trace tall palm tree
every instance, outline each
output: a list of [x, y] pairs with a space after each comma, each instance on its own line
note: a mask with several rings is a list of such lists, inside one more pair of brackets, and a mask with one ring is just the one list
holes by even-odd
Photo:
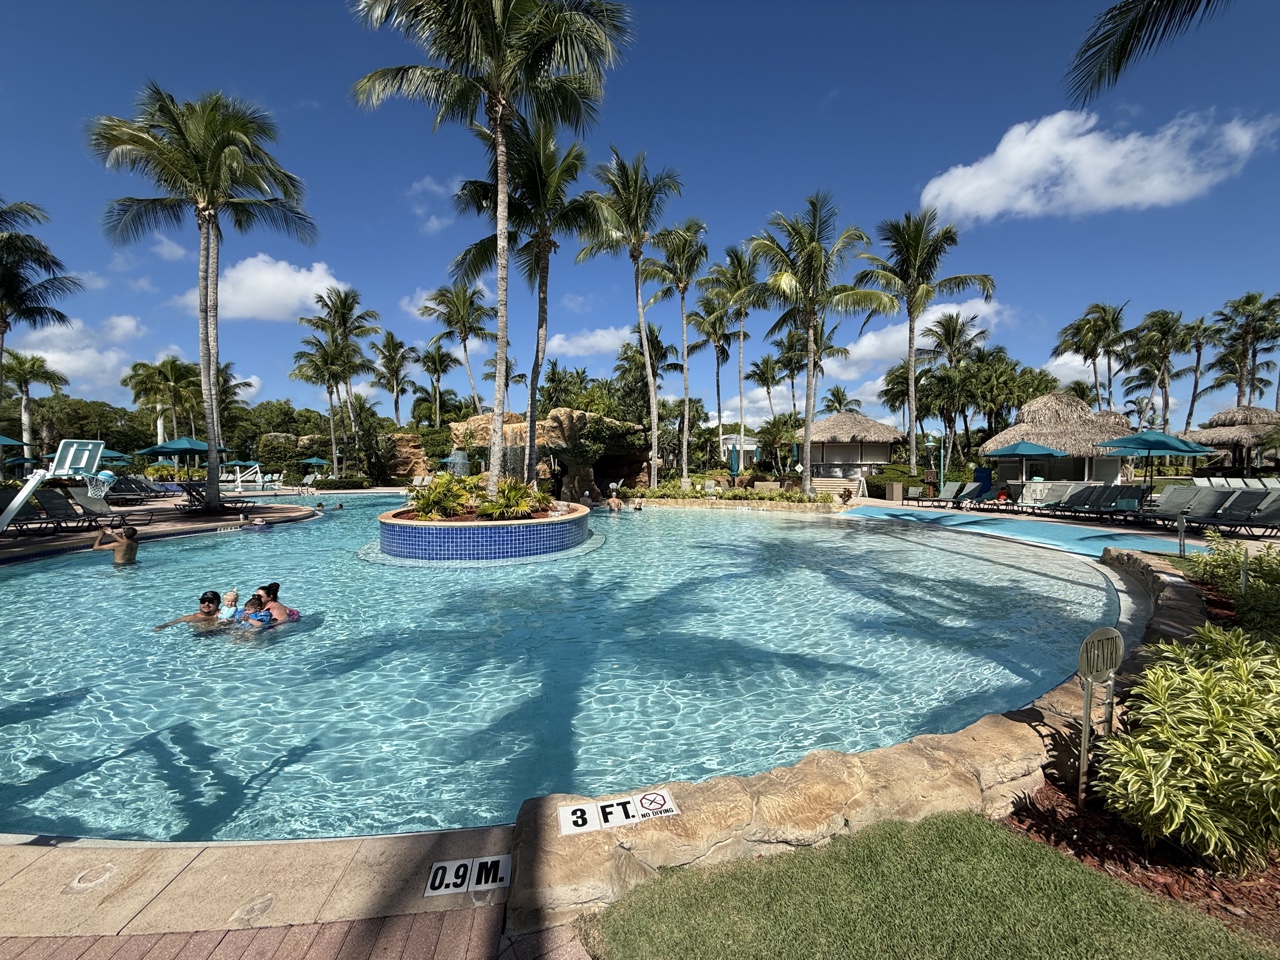
[[[669, 197], [680, 194], [681, 183], [677, 172], [665, 168], [651, 175], [646, 165], [644, 153], [640, 153], [628, 165], [615, 146], [611, 148], [611, 160], [598, 166], [593, 172], [603, 191], [591, 191], [584, 195], [593, 205], [595, 216], [582, 235], [584, 244], [577, 257], [578, 263], [602, 254], [615, 255], [626, 253], [632, 264], [638, 334], [646, 328], [641, 290], [642, 264], [646, 249], [652, 242]], [[657, 386], [647, 337], [640, 336], [648, 387], [651, 431], [649, 486], [657, 486], [659, 416]]]
[[594, 119], [596, 105], [602, 96], [604, 71], [615, 61], [619, 46], [629, 38], [626, 8], [609, 0], [355, 0], [353, 11], [365, 25], [376, 28], [389, 25], [420, 47], [432, 63], [380, 69], [358, 80], [353, 92], [360, 103], [373, 107], [394, 96], [421, 102], [436, 111], [436, 128], [447, 121], [473, 124], [481, 113], [493, 144], [496, 192], [494, 209], [497, 277], [496, 384], [489, 459], [488, 495], [495, 496], [502, 457], [505, 371], [508, 345], [508, 133], [518, 113], [581, 131]]
[[745, 376], [745, 380], [765, 390], [770, 412], [770, 420], [776, 416], [772, 400], [772, 392], [773, 388], [780, 385], [785, 379], [785, 374], [779, 366], [774, 355], [768, 353], [752, 363], [751, 367]]
[[[359, 340], [376, 335], [382, 331], [377, 322], [381, 317], [376, 310], [359, 310], [361, 297], [356, 289], [330, 286], [323, 293], [315, 295], [314, 301], [323, 313], [317, 316], [299, 318], [299, 322], [332, 337], [334, 341], [346, 350], [348, 375], [344, 382], [339, 385], [339, 403], [345, 405], [352, 433], [357, 433], [357, 424], [353, 401], [353, 376], [375, 373], [375, 367], [364, 355]], [[355, 350], [347, 350], [347, 345], [353, 346]], [[344, 385], [345, 398], [341, 389]]]
[[745, 327], [746, 319], [752, 310], [768, 306], [767, 290], [758, 280], [759, 259], [745, 246], [726, 247], [724, 262], [712, 264], [705, 282], [707, 291], [715, 290], [725, 302], [729, 321], [737, 325], [736, 338], [738, 343], [739, 449], [745, 449], [745, 372], [744, 368], [745, 342], [749, 337]]
[[1192, 365], [1176, 372], [1174, 377], [1180, 377], [1190, 373], [1192, 377], [1192, 385], [1184, 431], [1190, 431], [1194, 421], [1194, 410], [1201, 393], [1200, 382], [1203, 369], [1204, 350], [1208, 347], [1222, 345], [1224, 332], [1221, 325], [1202, 316], [1187, 325], [1187, 348], [1194, 358]]
[[[519, 117], [509, 132], [509, 202], [508, 219], [515, 260], [526, 280], [536, 289], [538, 312], [534, 359], [529, 376], [525, 478], [530, 483], [537, 477], [537, 392], [545, 357], [549, 315], [549, 277], [551, 256], [560, 248], [556, 237], [582, 232], [593, 213], [593, 207], [581, 197], [568, 197], [568, 192], [586, 164], [586, 152], [577, 141], [560, 150], [552, 123], [535, 123], [532, 127]], [[471, 283], [497, 264], [496, 234], [470, 246], [454, 261], [454, 276]], [[496, 165], [487, 181], [475, 180], [463, 182], [455, 201], [460, 211], [496, 217]], [[492, 152], [492, 139], [485, 130], [481, 134]]]
[[1161, 429], [1168, 433], [1169, 425], [1171, 381], [1178, 375], [1173, 366], [1173, 357], [1191, 350], [1189, 328], [1183, 324], [1181, 311], [1155, 310], [1147, 313], [1128, 338], [1131, 359], [1130, 365], [1136, 372], [1125, 380], [1125, 386], [1131, 389], [1140, 385], [1149, 390], [1146, 406], [1148, 410], [1154, 410], [1156, 393], [1161, 395]]
[[[927, 206], [915, 214], [908, 212], [899, 220], [885, 220], [878, 227], [878, 237], [887, 249], [887, 258], [866, 254], [860, 255], [873, 265], [855, 278], [855, 285], [876, 287], [894, 298], [896, 308], [905, 308], [908, 320], [907, 368], [905, 372], [908, 395], [908, 418], [912, 424], [917, 423], [916, 406], [916, 322], [937, 294], [950, 295], [977, 288], [988, 303], [995, 293], [995, 282], [989, 274], [963, 274], [946, 277], [938, 277], [944, 257], [959, 241], [958, 231], [953, 224], [939, 226], [937, 211]], [[908, 432], [909, 469], [911, 476], [917, 473], [917, 433], [913, 429]], [[877, 313], [868, 314], [868, 320]]]
[[[514, 368], [518, 366], [517, 360], [510, 353], [508, 356], [509, 362], [506, 367], [507, 382], [503, 387], [509, 395], [510, 385], [528, 385], [528, 375], [514, 372]], [[482, 381], [493, 383], [496, 379], [496, 357], [489, 357], [482, 363], [486, 371], [482, 376]]]
[[1099, 412], [1101, 412], [1103, 400], [1111, 390], [1103, 391], [1098, 364], [1099, 358], [1109, 358], [1111, 347], [1117, 340], [1122, 330], [1124, 305], [1118, 306], [1096, 303], [1090, 305], [1080, 317], [1063, 327], [1058, 333], [1058, 340], [1051, 353], [1054, 358], [1074, 354], [1080, 357], [1089, 365], [1093, 373], [1094, 387]]
[[721, 377], [721, 369], [730, 358], [730, 346], [732, 334], [728, 313], [711, 293], [701, 295], [699, 302], [700, 310], [689, 315], [690, 324], [700, 338], [689, 346], [689, 354], [694, 355], [710, 350], [712, 355], [715, 373], [715, 388], [719, 450], [723, 450], [723, 419]]
[[437, 342], [426, 349], [419, 351], [419, 359], [424, 371], [431, 379], [433, 384], [434, 410], [433, 426], [439, 429], [441, 417], [441, 379], [453, 370], [462, 365], [460, 360]]
[[[70, 324], [70, 319], [52, 305], [57, 301], [80, 291], [83, 284], [76, 278], [64, 274], [65, 266], [38, 237], [22, 231], [26, 227], [50, 222], [46, 212], [38, 205], [22, 201], [7, 203], [0, 196], [0, 371], [5, 366], [5, 337], [16, 322], [36, 327]], [[0, 372], [0, 388], [5, 381]]]
[[[1252, 405], [1255, 395], [1261, 395], [1259, 388], [1258, 345], [1265, 342], [1280, 313], [1280, 295], [1265, 298], [1261, 292], [1249, 292], [1241, 297], [1227, 301], [1222, 309], [1214, 313], [1215, 321], [1221, 325], [1224, 353], [1229, 355], [1230, 367], [1234, 371], [1237, 390], [1236, 406]], [[1219, 370], [1226, 365], [1218, 363]]]
[[1085, 105], [1116, 84], [1121, 74], [1134, 63], [1226, 8], [1232, 0], [1120, 0], [1098, 16], [1074, 57], [1067, 78], [1069, 94], [1078, 105]]
[[373, 381], [375, 385], [385, 390], [392, 396], [394, 419], [397, 427], [401, 427], [400, 402], [401, 398], [410, 393], [416, 385], [408, 376], [408, 368], [420, 360], [418, 351], [397, 338], [392, 331], [384, 331], [383, 341], [373, 344], [371, 348], [376, 358], [376, 369]]
[[149, 406], [155, 411], [157, 427], [157, 444], [165, 441], [164, 418], [169, 416], [174, 439], [180, 435], [179, 417], [186, 421], [201, 408], [201, 389], [198, 364], [184, 361], [173, 355], [167, 355], [154, 364], [143, 361], [135, 362], [120, 383], [132, 391], [134, 404]]
[[949, 312], [941, 315], [921, 333], [921, 339], [932, 345], [918, 350], [918, 359], [948, 367], [958, 367], [973, 357], [978, 349], [984, 346], [989, 339], [990, 331], [977, 326], [977, 314], [963, 319], [958, 312]]
[[[903, 417], [903, 432], [908, 434], [923, 430], [922, 420], [909, 421], [910, 406], [909, 401], [910, 392], [907, 385], [908, 363], [905, 358], [887, 369], [882, 380], [883, 385], [877, 396], [878, 400], [893, 413], [900, 413]], [[927, 369], [921, 366], [915, 370], [915, 388], [918, 392]]]
[[653, 245], [665, 255], [665, 259], [644, 258], [641, 265], [642, 280], [662, 284], [650, 298], [646, 306], [675, 297], [679, 303], [681, 326], [680, 362], [683, 376], [683, 399], [680, 453], [682, 486], [689, 486], [689, 471], [688, 466], [690, 401], [688, 355], [688, 319], [686, 307], [686, 295], [705, 265], [708, 257], [708, 250], [705, 240], [706, 224], [693, 217], [676, 227], [660, 231], [653, 237]]
[[791, 414], [799, 416], [799, 409], [796, 394], [796, 380], [807, 367], [807, 337], [803, 330], [788, 330], [781, 336], [770, 340], [770, 344], [777, 350], [776, 361], [780, 370], [789, 384], [792, 406]]
[[[472, 390], [476, 415], [482, 414], [482, 406], [469, 361], [469, 341], [494, 342], [499, 340], [499, 334], [489, 329], [486, 324], [498, 315], [497, 308], [483, 305], [483, 289], [458, 279], [452, 285], [442, 285], [429, 295], [418, 311], [421, 316], [438, 320], [446, 328], [430, 340], [428, 345], [433, 347], [444, 342], [458, 342], [463, 354], [463, 362]], [[490, 463], [500, 464], [501, 460]]]
[[[302, 344], [304, 348], [294, 354], [295, 368], [290, 372], [289, 377], [310, 384], [324, 387], [326, 391], [331, 439], [331, 458], [335, 468], [340, 463], [337, 440], [335, 398], [340, 401], [340, 386], [344, 381], [352, 361], [351, 352], [353, 344], [340, 342], [331, 332], [322, 337], [312, 334], [303, 338]], [[347, 425], [343, 422], [344, 450], [351, 450], [351, 439], [346, 435]]]
[[862, 405], [860, 400], [849, 395], [843, 386], [837, 384], [832, 386], [824, 397], [821, 411], [825, 416], [839, 413], [860, 411]]
[[[303, 183], [282, 167], [266, 148], [277, 140], [277, 127], [268, 114], [252, 104], [217, 93], [206, 94], [195, 102], [180, 102], [152, 81], [139, 98], [137, 119], [101, 116], [91, 122], [90, 147], [108, 169], [121, 169], [150, 178], [163, 194], [154, 198], [125, 197], [112, 202], [104, 215], [105, 232], [112, 242], [124, 244], [149, 237], [158, 229], [180, 226], [189, 212], [193, 215], [199, 232], [198, 291], [199, 366], [207, 439], [212, 450], [220, 443], [216, 371], [218, 367], [218, 272], [223, 218], [242, 233], [261, 223], [308, 243], [315, 235], [315, 225], [302, 208]], [[218, 470], [208, 470], [205, 495], [209, 509], [216, 512], [219, 502]]]
[[35, 456], [33, 423], [31, 405], [31, 387], [38, 385], [43, 385], [57, 390], [68, 385], [69, 381], [64, 375], [49, 365], [45, 357], [37, 354], [28, 354], [10, 350], [3, 364], [4, 379], [13, 385], [20, 395], [20, 414], [24, 456], [30, 458]]
[[820, 328], [825, 316], [863, 312], [894, 312], [898, 303], [887, 294], [853, 284], [836, 283], [836, 279], [855, 249], [870, 242], [866, 234], [852, 225], [837, 232], [838, 211], [829, 193], [821, 190], [807, 198], [804, 212], [789, 217], [777, 211], [769, 218], [767, 226], [777, 231], [777, 236], [768, 229], [750, 240], [750, 251], [758, 257], [768, 274], [764, 282], [770, 299], [785, 309], [770, 334], [789, 327], [806, 333], [807, 370], [802, 485], [807, 492], [811, 489], [812, 468], [811, 457], [812, 428], [816, 410]]

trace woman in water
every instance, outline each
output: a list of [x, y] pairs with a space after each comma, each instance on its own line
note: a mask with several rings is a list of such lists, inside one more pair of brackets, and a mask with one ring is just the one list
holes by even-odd
[[279, 582], [273, 582], [255, 589], [254, 595], [259, 597], [263, 602], [265, 610], [271, 614], [273, 623], [294, 622], [301, 618], [299, 611], [285, 606], [278, 600]]

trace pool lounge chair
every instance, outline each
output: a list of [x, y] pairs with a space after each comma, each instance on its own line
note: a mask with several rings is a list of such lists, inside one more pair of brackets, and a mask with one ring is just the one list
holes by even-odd
[[1272, 491], [1261, 489], [1246, 489], [1237, 492], [1227, 503], [1222, 506], [1214, 516], [1199, 519], [1197, 525], [1203, 528], [1212, 528], [1229, 534], [1248, 529], [1252, 518], [1264, 504], [1275, 496]]
[[[58, 522], [54, 519], [42, 516], [27, 502], [22, 506], [2, 532], [4, 534], [31, 535], [52, 534], [57, 532], [59, 528]], [[19, 490], [9, 489], [0, 489], [0, 513], [4, 512], [18, 495]]]
[[1212, 486], [1210, 478], [1197, 476], [1198, 477], [1192, 477], [1192, 485], [1200, 487], [1208, 487]]
[[981, 484], [977, 481], [966, 483], [961, 491], [956, 495], [948, 506], [958, 509], [964, 509], [982, 496]]
[[54, 488], [42, 488], [34, 491], [33, 497], [49, 519], [57, 520], [59, 531], [89, 530], [97, 528], [98, 524], [93, 518], [76, 510], [61, 490]]
[[[187, 496], [187, 502], [173, 505], [181, 513], [187, 514], [203, 512], [206, 508], [207, 502], [203, 485], [193, 482], [180, 484]], [[219, 498], [219, 508], [221, 512], [248, 514], [256, 504], [252, 500], [241, 498]]]
[[101, 528], [118, 528], [128, 525], [147, 525], [154, 519], [154, 510], [144, 508], [114, 511], [105, 500], [91, 496], [87, 488], [81, 487], [72, 487], [67, 490], [75, 504], [88, 516], [95, 518]]
[[1086, 484], [1074, 488], [1064, 497], [1056, 503], [1047, 502], [1034, 508], [1033, 512], [1039, 515], [1051, 515], [1056, 516], [1070, 513], [1077, 508], [1088, 504], [1101, 495], [1102, 486], [1097, 484]]
[[1007, 496], [1003, 500], [999, 498], [999, 490], [996, 491], [996, 496], [977, 505], [984, 509], [991, 509], [1001, 512], [1012, 512], [1017, 510], [1019, 502], [1027, 486], [1023, 483], [1009, 483], [1004, 486], [1007, 490]]
[[943, 483], [940, 490], [937, 495], [930, 497], [920, 497], [920, 503], [924, 505], [934, 506], [938, 506], [944, 503], [948, 504], [952, 502], [960, 491], [961, 484], [957, 481], [948, 481]]
[[1270, 497], [1264, 501], [1240, 528], [1246, 535], [1251, 537], [1272, 536], [1280, 534], [1280, 493], [1275, 490], [1269, 490]]
[[[1205, 521], [1212, 521], [1218, 514], [1240, 491], [1211, 488], [1207, 490], [1201, 489], [1182, 515], [1188, 528], [1198, 529], [1207, 525]], [[1177, 519], [1176, 515], [1165, 521], [1172, 525]]]
[[298, 487], [298, 495], [309, 489], [314, 493], [314, 483], [317, 478], [317, 474], [313, 473], [304, 476], [301, 480]]
[[1201, 494], [1208, 494], [1214, 492], [1209, 487], [1197, 485], [1167, 485], [1153, 506], [1145, 507], [1135, 518], [1140, 522], [1163, 523], [1174, 523], [1177, 517], [1186, 511]]
[[905, 489], [901, 502], [903, 504], [910, 502], [919, 503], [923, 498], [925, 489], [921, 486], [910, 486]]

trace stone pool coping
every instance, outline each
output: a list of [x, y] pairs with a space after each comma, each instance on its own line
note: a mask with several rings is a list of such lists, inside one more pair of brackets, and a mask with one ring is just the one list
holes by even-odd
[[[985, 717], [955, 734], [922, 736], [898, 745], [860, 754], [815, 750], [796, 764], [748, 777], [721, 777], [701, 783], [667, 783], [682, 813], [630, 826], [560, 837], [558, 806], [643, 792], [644, 788], [594, 799], [561, 794], [526, 800], [514, 824], [470, 831], [316, 840], [208, 844], [138, 843], [0, 835], [0, 936], [59, 936], [228, 929], [404, 915], [425, 911], [506, 905], [506, 935], [516, 936], [567, 923], [582, 913], [597, 912], [667, 866], [710, 864], [810, 846], [885, 819], [915, 820], [942, 811], [967, 810], [998, 818], [1050, 776], [1070, 776], [1084, 698], [1078, 684], [1070, 678], [1021, 710]], [[1141, 643], [1184, 636], [1207, 618], [1200, 596], [1168, 562], [1146, 555], [1107, 549], [1101, 563], [1125, 574], [1153, 603]], [[507, 853], [513, 853], [512, 886], [485, 893], [423, 897], [426, 877], [434, 862]], [[1122, 668], [1121, 682], [1137, 671], [1134, 645]], [[719, 502], [720, 508], [741, 508], [739, 502]]]

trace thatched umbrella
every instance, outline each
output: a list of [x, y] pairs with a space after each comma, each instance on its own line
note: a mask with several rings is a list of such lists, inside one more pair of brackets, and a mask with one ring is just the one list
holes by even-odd
[[1093, 413], [1087, 403], [1074, 395], [1059, 393], [1050, 393], [1029, 401], [1020, 408], [1014, 425], [987, 440], [978, 450], [984, 457], [993, 451], [1020, 441], [1028, 441], [1061, 450], [1071, 457], [1089, 459], [1100, 456], [1095, 444], [1132, 431], [1127, 418], [1116, 412]]
[[906, 435], [891, 426], [876, 421], [858, 412], [841, 412], [814, 422], [812, 427], [811, 442], [828, 443], [892, 443], [904, 440]]
[[1240, 466], [1249, 463], [1249, 452], [1259, 446], [1267, 435], [1280, 428], [1280, 412], [1260, 407], [1242, 406], [1223, 411], [1210, 418], [1203, 429], [1186, 431], [1177, 435], [1194, 442], [1232, 452], [1233, 464]]

